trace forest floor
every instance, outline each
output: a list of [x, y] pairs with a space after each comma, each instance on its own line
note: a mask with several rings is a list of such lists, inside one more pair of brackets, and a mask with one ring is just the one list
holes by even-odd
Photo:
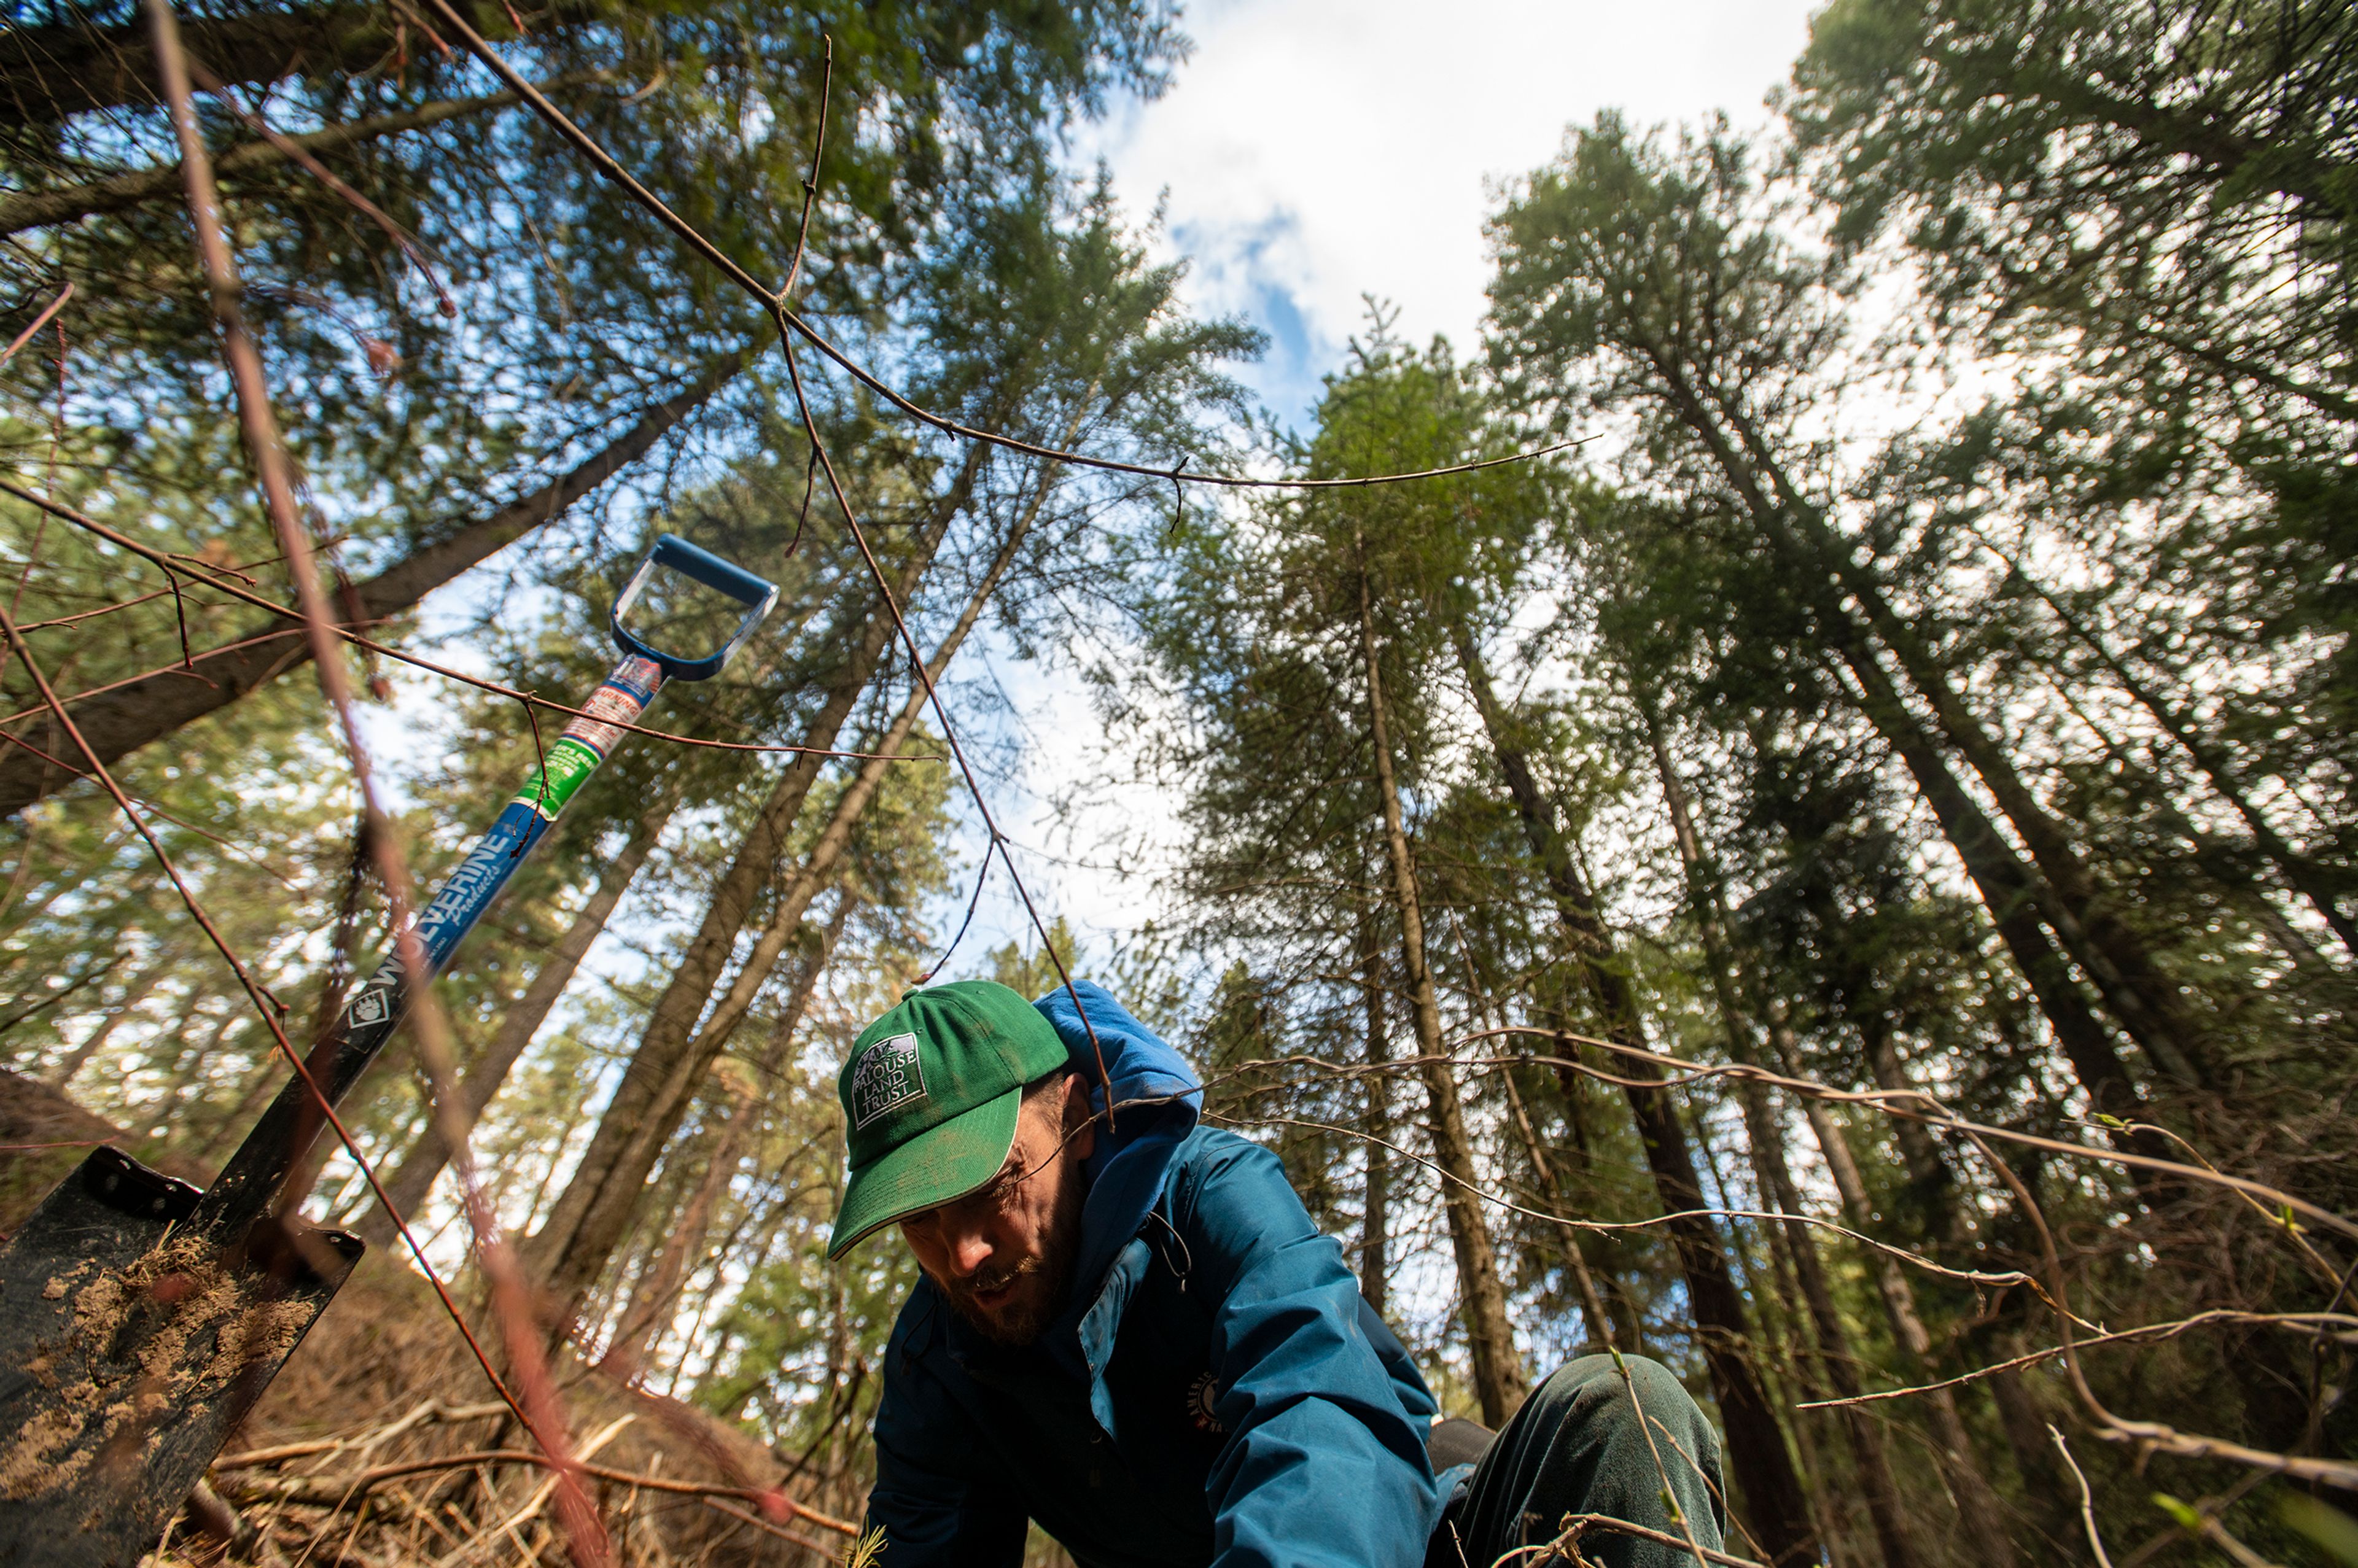
[[[285, 1568], [401, 1568], [564, 1562], [552, 1473], [523, 1456], [531, 1444], [471, 1356], [428, 1282], [398, 1260], [372, 1254], [362, 1260], [224, 1449], [199, 1498], [181, 1515], [145, 1568], [250, 1563]], [[565, 1353], [555, 1367], [577, 1457], [603, 1472], [584, 1478], [608, 1526], [614, 1563], [624, 1568], [835, 1562], [851, 1546], [848, 1527], [811, 1511], [761, 1500], [784, 1485], [789, 1467], [752, 1435], [697, 1408], [630, 1386]], [[10, 1233], [98, 1140], [138, 1153], [143, 1141], [35, 1080], [0, 1070], [0, 1232]], [[211, 1173], [183, 1158], [156, 1161], [168, 1173], [201, 1184]], [[460, 1296], [480, 1336], [493, 1341], [488, 1312]]]

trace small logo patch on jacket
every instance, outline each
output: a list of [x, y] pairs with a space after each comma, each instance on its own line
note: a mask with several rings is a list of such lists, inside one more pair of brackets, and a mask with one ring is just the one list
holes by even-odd
[[1198, 1431], [1214, 1433], [1224, 1433], [1228, 1428], [1215, 1414], [1217, 1391], [1213, 1375], [1207, 1371], [1197, 1376], [1189, 1386], [1184, 1396], [1185, 1411], [1189, 1420]]
[[903, 1033], [877, 1042], [863, 1052], [854, 1074], [851, 1095], [855, 1130], [865, 1127], [873, 1119], [908, 1102], [925, 1098], [927, 1092], [923, 1080], [916, 1035]]

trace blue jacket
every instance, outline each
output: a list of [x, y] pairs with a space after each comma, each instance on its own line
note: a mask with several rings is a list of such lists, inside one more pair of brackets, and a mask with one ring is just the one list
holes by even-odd
[[[1273, 1153], [1233, 1134], [1196, 1127], [1201, 1088], [1183, 1060], [1095, 985], [1078, 987], [1102, 1044], [1116, 1107], [1111, 1135], [1100, 1122], [1072, 1303], [1036, 1344], [1015, 1350], [975, 1335], [922, 1279], [902, 1310], [887, 1348], [869, 1521], [886, 1532], [882, 1568], [1011, 1568], [1022, 1560], [1028, 1516], [1061, 1542], [1081, 1568], [1418, 1568], [1442, 1505], [1424, 1444], [1436, 1404], [1401, 1344], [1366, 1305], [1336, 1241], [1317, 1232]], [[1069, 997], [1060, 991], [1039, 1002], [1105, 1105], [1096, 1060]]]

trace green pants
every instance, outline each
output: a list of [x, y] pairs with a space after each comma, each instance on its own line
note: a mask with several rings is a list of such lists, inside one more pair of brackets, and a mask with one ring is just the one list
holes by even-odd
[[[1432, 1537], [1426, 1568], [1488, 1568], [1505, 1554], [1557, 1540], [1568, 1514], [1602, 1514], [1647, 1527], [1678, 1540], [1676, 1547], [1591, 1525], [1577, 1539], [1581, 1555], [1602, 1568], [1695, 1568], [1688, 1539], [1712, 1551], [1721, 1548], [1725, 1520], [1719, 1439], [1701, 1410], [1668, 1369], [1643, 1357], [1598, 1355], [1576, 1358], [1545, 1379], [1489, 1444]], [[1516, 1568], [1534, 1568], [1548, 1558], [1537, 1551], [1519, 1559]], [[1685, 1521], [1672, 1516], [1668, 1495]]]

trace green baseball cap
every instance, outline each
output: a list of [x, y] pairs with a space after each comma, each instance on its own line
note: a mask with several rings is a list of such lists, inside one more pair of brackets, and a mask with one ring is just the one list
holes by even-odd
[[859, 1035], [838, 1081], [848, 1132], [849, 1171], [827, 1254], [832, 1260], [888, 1223], [977, 1191], [999, 1173], [1011, 1150], [1023, 1087], [1068, 1065], [1068, 1053], [1053, 1025], [1017, 991], [991, 981], [969, 980], [910, 991]]

